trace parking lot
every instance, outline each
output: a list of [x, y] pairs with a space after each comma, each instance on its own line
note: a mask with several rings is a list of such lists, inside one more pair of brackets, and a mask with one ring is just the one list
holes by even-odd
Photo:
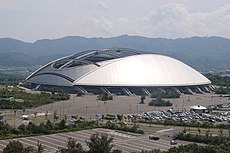
[[[39, 136], [33, 137], [28, 137], [13, 139], [5, 140], [1, 140], [0, 143], [0, 150], [3, 150], [8, 143], [13, 140], [17, 140], [21, 142], [24, 146], [32, 146], [36, 148], [36, 145], [38, 141], [44, 146], [45, 146], [45, 153], [55, 153], [59, 146], [60, 147], [66, 147], [67, 142], [70, 137], [74, 138], [77, 142], [81, 143], [84, 149], [87, 150], [88, 148], [85, 142], [87, 140], [89, 140], [90, 136], [96, 133], [105, 133], [109, 135], [110, 136], [114, 137], [113, 144], [115, 144], [114, 149], [118, 148], [119, 149], [126, 153], [131, 152], [137, 152], [143, 150], [147, 150], [160, 149], [163, 151], [168, 150], [172, 145], [170, 145], [170, 139], [168, 138], [164, 138], [160, 136], [160, 140], [149, 140], [149, 135], [143, 135], [125, 132], [117, 131], [108, 129], [96, 128], [98, 129], [84, 130], [75, 132], [61, 133], [56, 134]], [[169, 130], [161, 130], [160, 133], [167, 132], [171, 131]], [[176, 144], [180, 146], [180, 143]]]

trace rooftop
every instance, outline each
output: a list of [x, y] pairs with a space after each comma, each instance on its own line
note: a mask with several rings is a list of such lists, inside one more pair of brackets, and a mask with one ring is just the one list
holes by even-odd
[[120, 58], [121, 58], [133, 55], [146, 54], [151, 54], [148, 52], [140, 51], [132, 49], [122, 48], [114, 48], [112, 49], [93, 50], [92, 50], [81, 52], [78, 53], [74, 55], [66, 57], [56, 61], [52, 65], [53, 68], [60, 69], [68, 68], [78, 66], [92, 64], [99, 66], [101, 66], [96, 63], [99, 62]]

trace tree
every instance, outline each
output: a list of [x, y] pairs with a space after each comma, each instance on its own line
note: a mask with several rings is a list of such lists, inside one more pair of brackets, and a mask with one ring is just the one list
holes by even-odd
[[54, 121], [54, 122], [59, 118], [57, 112], [57, 110], [55, 110], [53, 115]]
[[122, 150], [116, 149], [111, 152], [112, 153], [122, 153]]
[[200, 137], [201, 132], [200, 128], [197, 129], [199, 135]]
[[46, 111], [45, 115], [46, 121], [48, 117], [48, 111]]
[[97, 134], [93, 134], [90, 138], [90, 141], [86, 141], [86, 143], [89, 148], [89, 153], [110, 153], [112, 149], [114, 146], [114, 145], [110, 143], [113, 141], [113, 137], [108, 137], [108, 135], [106, 134], [100, 134], [100, 136], [97, 132]]
[[230, 136], [230, 130], [229, 128], [228, 132], [229, 138]]
[[144, 96], [141, 96], [140, 100], [141, 98], [140, 104], [144, 104], [144, 100], [147, 98], [143, 95]]
[[22, 110], [23, 116], [25, 114], [26, 110], [24, 107]]
[[28, 147], [24, 148], [21, 142], [15, 140], [10, 142], [9, 143], [5, 148], [4, 148], [2, 153], [33, 153], [34, 151], [33, 147]]
[[18, 141], [14, 141], [16, 140], [9, 142], [7, 146], [3, 149], [3, 153], [21, 153], [23, 151], [23, 147], [22, 143], [21, 143]]
[[45, 148], [38, 140], [37, 145], [37, 151], [36, 149], [35, 153], [43, 153], [44, 152], [44, 148]]
[[72, 138], [70, 138], [68, 139], [67, 148], [58, 148], [58, 149], [57, 153], [84, 153], [85, 151], [83, 149], [82, 145], [80, 143], [76, 143], [76, 140]]
[[223, 136], [223, 129], [221, 128], [219, 128], [220, 136]]
[[32, 113], [34, 114], [35, 118], [37, 117], [37, 112]]
[[19, 126], [18, 125], [18, 130], [21, 130], [19, 131], [23, 133], [26, 132], [26, 125], [22, 124]]
[[48, 130], [52, 130], [53, 129], [53, 125], [50, 120], [48, 120], [45, 125], [45, 128]]
[[210, 129], [208, 127], [208, 130], [206, 132], [206, 137], [209, 137], [210, 133]]
[[58, 125], [59, 129], [65, 129], [66, 127], [66, 122], [63, 118], [60, 123]]
[[122, 121], [123, 117], [123, 115], [118, 114], [117, 117], [119, 121]]
[[113, 96], [107, 93], [103, 93], [99, 95], [98, 94], [97, 99], [102, 101], [113, 100]]

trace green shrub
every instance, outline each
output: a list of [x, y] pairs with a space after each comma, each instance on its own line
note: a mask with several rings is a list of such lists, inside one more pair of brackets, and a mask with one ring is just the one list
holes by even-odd
[[103, 93], [99, 95], [98, 95], [97, 99], [102, 101], [113, 100], [113, 96], [108, 94], [109, 93]]
[[153, 100], [149, 102], [149, 106], [172, 106], [173, 105], [168, 99], [167, 101], [160, 99], [162, 98], [158, 98], [155, 100]]
[[180, 94], [178, 92], [171, 90], [169, 91], [164, 91], [166, 92], [162, 91], [155, 91], [151, 93], [151, 98], [159, 98], [157, 97], [166, 98], [180, 98]]

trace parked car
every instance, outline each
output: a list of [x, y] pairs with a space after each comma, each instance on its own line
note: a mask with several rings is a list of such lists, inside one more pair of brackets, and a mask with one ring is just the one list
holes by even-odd
[[152, 140], [158, 140], [161, 139], [157, 136], [153, 135], [149, 135], [149, 139]]
[[212, 123], [215, 123], [215, 121], [216, 120], [212, 119], [207, 120]]
[[170, 143], [170, 145], [176, 145], [177, 143], [177, 141], [175, 140], [171, 140]]

